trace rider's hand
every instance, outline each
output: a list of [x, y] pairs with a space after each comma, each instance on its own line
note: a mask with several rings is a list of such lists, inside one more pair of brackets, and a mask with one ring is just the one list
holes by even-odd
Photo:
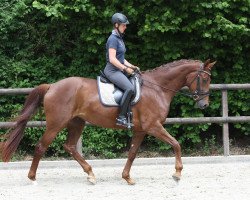
[[131, 67], [135, 70], [140, 71], [140, 68], [138, 66], [132, 65]]
[[125, 70], [130, 76], [134, 71], [132, 68], [126, 67]]
[[131, 65], [130, 68], [135, 69], [138, 67], [134, 65]]

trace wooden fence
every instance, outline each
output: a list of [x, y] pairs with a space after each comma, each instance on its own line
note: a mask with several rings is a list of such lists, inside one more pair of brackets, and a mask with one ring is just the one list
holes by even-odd
[[[250, 122], [250, 116], [228, 116], [228, 90], [250, 90], [250, 84], [211, 84], [210, 87], [211, 90], [221, 90], [222, 92], [222, 117], [208, 117], [186, 118], [167, 118], [165, 122], [165, 124], [177, 124], [175, 123], [184, 124], [209, 123], [216, 123], [223, 124], [223, 140], [224, 156], [228, 156], [230, 155], [229, 146], [229, 123], [244, 122]], [[0, 96], [3, 95], [12, 95], [27, 94], [34, 88], [19, 88], [17, 89], [0, 89]], [[46, 125], [46, 121], [31, 121], [26, 125], [29, 127], [42, 127]], [[16, 124], [13, 122], [0, 122], [0, 128], [9, 128], [14, 126]], [[82, 147], [81, 140], [79, 140], [77, 146], [78, 152], [82, 153]], [[183, 90], [187, 89], [188, 88], [183, 88]], [[92, 125], [90, 124], [86, 123], [88, 124], [86, 125]]]

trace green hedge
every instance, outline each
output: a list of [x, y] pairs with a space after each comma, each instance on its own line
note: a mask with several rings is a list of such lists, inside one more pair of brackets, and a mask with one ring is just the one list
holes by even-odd
[[[208, 2], [204, 0], [186, 1], [165, 1], [161, 0], [147, 1], [139, 0], [117, 1], [77, 0], [73, 1], [59, 0], [40, 0], [36, 1], [26, 0], [1, 0], [0, 9], [0, 88], [32, 87], [46, 82], [51, 83], [69, 76], [81, 76], [95, 78], [105, 65], [105, 43], [112, 29], [110, 19], [113, 13], [120, 11], [127, 15], [130, 22], [125, 38], [127, 49], [127, 59], [141, 67], [142, 70], [150, 69], [177, 59], [198, 59], [203, 60], [210, 58], [218, 61], [212, 73], [212, 83], [249, 83], [250, 49], [250, 33], [249, 20], [250, 4], [249, 0], [232, 0], [212, 1]], [[84, 132], [87, 139], [83, 137], [84, 151], [89, 154], [93, 153], [114, 158], [115, 154], [125, 148], [129, 140], [131, 133], [89, 127]], [[194, 102], [183, 96], [177, 95], [171, 105], [170, 117], [221, 116], [221, 94], [214, 91], [211, 97], [211, 105], [204, 112], [194, 108]], [[204, 136], [219, 133], [221, 127], [208, 124], [198, 125], [173, 125], [165, 127], [185, 146], [193, 147], [201, 143]], [[229, 91], [229, 115], [250, 115], [249, 103], [250, 95], [248, 91]], [[16, 97], [1, 97], [0, 120], [5, 121], [16, 115], [24, 100], [23, 96]], [[25, 142], [22, 142], [21, 148], [28, 151], [33, 147], [42, 133], [41, 129], [26, 129]], [[61, 145], [65, 138], [65, 133], [61, 134], [51, 146], [51, 153], [59, 152], [63, 156]], [[166, 150], [170, 147], [149, 137], [145, 144], [155, 149]], [[250, 124], [233, 124], [233, 130], [245, 135], [250, 133]]]

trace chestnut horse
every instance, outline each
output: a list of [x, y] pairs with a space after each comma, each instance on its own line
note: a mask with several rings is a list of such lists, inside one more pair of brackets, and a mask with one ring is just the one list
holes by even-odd
[[[106, 107], [102, 105], [99, 99], [97, 84], [96, 80], [92, 79], [77, 77], [70, 77], [51, 84], [42, 84], [37, 87], [28, 95], [23, 108], [16, 120], [16, 126], [9, 133], [5, 135], [5, 141], [1, 143], [2, 159], [4, 162], [8, 162], [18, 146], [24, 134], [24, 130], [28, 121], [42, 103], [43, 104], [46, 117], [46, 130], [36, 146], [34, 155], [28, 176], [32, 181], [36, 181], [36, 173], [40, 159], [48, 147], [56, 136], [63, 128], [67, 128], [68, 132], [67, 139], [64, 148], [81, 166], [88, 175], [87, 180], [92, 183], [96, 183], [96, 179], [91, 167], [85, 160], [76, 150], [76, 144], [82, 133], [86, 121], [97, 126], [108, 128], [123, 128], [116, 125], [115, 120], [118, 114], [118, 107]], [[181, 157], [181, 148], [177, 140], [166, 131], [163, 126], [169, 111], [170, 104], [174, 96], [182, 87], [187, 86], [190, 92], [189, 95], [196, 101], [199, 108], [203, 109], [209, 105], [209, 92], [211, 69], [215, 62], [211, 63], [208, 59], [205, 63], [197, 60], [179, 60], [142, 73], [141, 77], [143, 81], [141, 96], [140, 101], [132, 107], [133, 117], [133, 135], [127, 161], [122, 174], [122, 178], [126, 180], [128, 184], [135, 184], [134, 180], [130, 176], [130, 170], [138, 149], [146, 134], [151, 135], [169, 144], [173, 147], [175, 154], [175, 166], [176, 172], [172, 175], [176, 181], [180, 179], [183, 167]]]

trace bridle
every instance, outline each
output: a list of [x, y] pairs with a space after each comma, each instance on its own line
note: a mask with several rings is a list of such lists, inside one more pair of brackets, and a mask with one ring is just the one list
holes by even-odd
[[190, 84], [191, 85], [196, 79], [197, 84], [196, 85], [196, 91], [195, 89], [194, 93], [190, 93], [191, 97], [196, 101], [198, 101], [210, 95], [210, 91], [204, 92], [203, 91], [200, 87], [201, 77], [201, 73], [205, 73], [209, 75], [210, 77], [211, 75], [211, 73], [207, 71], [204, 70], [204, 65], [205, 64], [201, 63], [200, 68], [197, 72], [197, 74], [193, 80]]
[[209, 91], [205, 92], [204, 93], [200, 86], [201, 78], [201, 73], [205, 73], [211, 76], [211, 73], [207, 71], [204, 70], [204, 64], [202, 63], [200, 64], [200, 68], [201, 69], [197, 70], [197, 74], [193, 80], [192, 80], [190, 84], [191, 86], [193, 82], [196, 81], [196, 89], [193, 93], [189, 92], [184, 92], [175, 90], [168, 88], [165, 87], [152, 82], [142, 78], [142, 80], [151, 84], [159, 87], [165, 90], [172, 91], [178, 93], [180, 93], [184, 95], [194, 99], [196, 102], [210, 95], [210, 93]]

